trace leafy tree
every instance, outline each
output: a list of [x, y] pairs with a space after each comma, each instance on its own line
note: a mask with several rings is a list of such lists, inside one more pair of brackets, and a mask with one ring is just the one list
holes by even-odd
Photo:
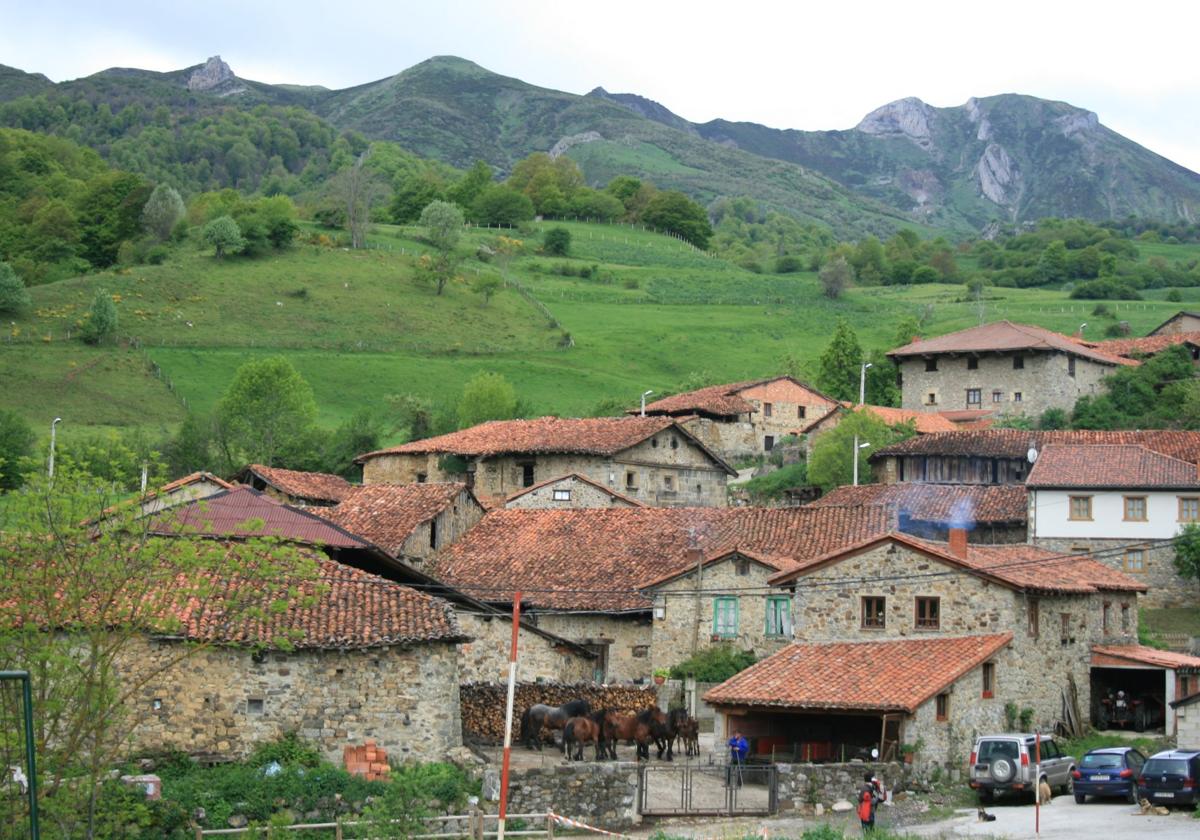
[[565, 228], [559, 227], [555, 227], [546, 231], [543, 238], [543, 250], [547, 255], [561, 256], [565, 256], [569, 253], [571, 241], [571, 232]]
[[865, 359], [872, 365], [866, 371], [865, 384], [866, 402], [873, 405], [899, 407], [901, 400], [901, 390], [897, 384], [898, 367], [883, 351], [877, 350], [870, 353]]
[[0, 312], [12, 313], [17, 312], [29, 306], [31, 302], [29, 293], [24, 283], [8, 263], [0, 262]]
[[910, 315], [903, 317], [898, 325], [895, 337], [893, 341], [893, 347], [898, 348], [906, 345], [910, 343], [921, 336], [922, 330], [920, 322], [916, 317]]
[[81, 234], [82, 256], [95, 267], [108, 267], [116, 262], [120, 243], [137, 239], [141, 231], [141, 212], [151, 190], [140, 176], [124, 172], [109, 172], [91, 180], [79, 206], [78, 215]]
[[477, 160], [473, 166], [455, 183], [447, 191], [447, 198], [465, 210], [472, 207], [477, 199], [483, 191], [493, 184], [493, 171], [490, 165], [482, 160]]
[[1069, 425], [1069, 418], [1067, 412], [1060, 408], [1048, 408], [1039, 417], [1037, 427], [1042, 430], [1056, 430], [1067, 429]]
[[289, 197], [280, 195], [247, 201], [239, 201], [232, 209], [231, 216], [237, 224], [244, 243], [242, 253], [250, 254], [262, 252], [270, 248], [281, 250], [292, 244], [299, 230], [296, 220], [296, 208]]
[[421, 212], [419, 224], [426, 229], [426, 237], [433, 247], [443, 253], [453, 252], [460, 240], [465, 222], [462, 210], [454, 204], [438, 200], [430, 203]]
[[181, 195], [168, 184], [161, 183], [156, 186], [142, 209], [142, 225], [149, 234], [161, 242], [169, 239], [175, 226], [187, 214]]
[[34, 431], [22, 417], [10, 410], [0, 409], [0, 490], [14, 490], [24, 483], [24, 459], [32, 455], [36, 437]]
[[817, 275], [824, 294], [831, 299], [838, 299], [853, 280], [853, 269], [843, 257], [839, 256], [823, 265]]
[[1037, 269], [1044, 283], [1052, 283], [1061, 282], [1067, 279], [1068, 272], [1067, 267], [1067, 249], [1065, 243], [1059, 239], [1047, 244], [1038, 260]]
[[489, 305], [491, 299], [495, 294], [503, 289], [503, 283], [499, 277], [489, 274], [483, 274], [476, 278], [471, 285], [472, 291], [483, 297], [485, 306]]
[[258, 463], [270, 466], [278, 465], [301, 442], [310, 437], [315, 426], [317, 408], [311, 388], [285, 357], [275, 356], [246, 362], [240, 367], [217, 405], [215, 414], [221, 443], [229, 464]]
[[816, 386], [826, 394], [838, 400], [857, 402], [859, 386], [860, 366], [863, 362], [863, 352], [854, 331], [845, 319], [838, 319], [832, 338], [820, 358]]
[[[890, 426], [869, 410], [844, 410], [840, 421], [834, 428], [817, 435], [808, 464], [808, 479], [811, 484], [819, 486], [826, 492], [836, 487], [852, 483], [854, 458], [858, 457], [860, 482], [869, 482], [871, 473], [868, 459], [871, 453], [912, 436], [915, 432], [914, 424], [908, 423]], [[871, 447], [855, 449], [855, 434], [860, 445], [868, 442]]]
[[408, 441], [425, 439], [436, 433], [435, 426], [436, 422], [434, 405], [427, 398], [412, 394], [388, 395], [385, 400], [395, 421], [396, 428]]
[[389, 215], [394, 224], [407, 224], [418, 221], [424, 208], [434, 201], [446, 199], [446, 187], [443, 178], [429, 170], [405, 177], [398, 185], [389, 207]]
[[471, 205], [471, 216], [477, 224], [492, 224], [514, 226], [534, 218], [535, 213], [533, 203], [526, 195], [503, 185], [493, 184], [481, 191]]
[[660, 192], [651, 199], [641, 214], [641, 221], [647, 225], [676, 234], [700, 249], [706, 249], [713, 232], [706, 211], [698, 204], [679, 191]]
[[231, 216], [226, 215], [214, 219], [206, 224], [200, 233], [203, 241], [214, 248], [214, 256], [219, 259], [224, 257], [228, 253], [239, 253], [246, 247], [246, 241], [242, 236], [240, 227]]
[[367, 165], [369, 157], [374, 147], [368, 147], [359, 154], [353, 163], [338, 172], [330, 182], [329, 189], [340, 205], [344, 213], [345, 224], [351, 235], [351, 247], [355, 249], [366, 247], [366, 234], [373, 207], [382, 199], [386, 189], [383, 179], [377, 171]]
[[503, 420], [516, 418], [518, 411], [518, 402], [514, 388], [502, 374], [491, 372], [479, 372], [465, 384], [457, 406], [457, 413], [459, 428], [467, 428], [491, 420]]
[[212, 420], [189, 412], [175, 435], [163, 447], [163, 455], [168, 476], [172, 478], [178, 478], [199, 470], [210, 470], [213, 465], [213, 447]]
[[617, 199], [609, 194], [585, 187], [579, 187], [569, 199], [568, 208], [571, 214], [580, 218], [604, 222], [611, 222], [621, 217], [625, 211], [624, 205]]
[[116, 333], [118, 325], [118, 312], [110, 294], [105, 289], [98, 289], [94, 297], [87, 317], [82, 326], [80, 334], [83, 341], [90, 344], [98, 344]]
[[670, 670], [670, 678], [680, 680], [693, 676], [698, 682], [723, 682], [756, 663], [756, 656], [752, 650], [737, 650], [730, 644], [717, 644], [698, 652], [691, 657], [673, 666]]
[[360, 454], [378, 449], [382, 435], [378, 421], [371, 411], [365, 408], [360, 408], [349, 418], [325, 436], [320, 454], [320, 462], [315, 466], [318, 471], [336, 474], [348, 478], [354, 478], [359, 471], [353, 460]]
[[1189, 523], [1182, 528], [1180, 532], [1175, 538], [1175, 551], [1174, 564], [1179, 575], [1185, 579], [1190, 580], [1200, 581], [1200, 526], [1195, 523]]

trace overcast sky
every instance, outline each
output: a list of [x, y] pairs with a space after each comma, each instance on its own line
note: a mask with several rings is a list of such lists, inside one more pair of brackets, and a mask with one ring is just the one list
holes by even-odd
[[490, 0], [315, 2], [123, 0], [0, 0], [0, 62], [64, 81], [117, 65], [171, 71], [219, 53], [244, 79], [344, 87], [384, 78], [433, 55], [454, 54], [537, 85], [583, 94], [598, 84], [611, 91], [642, 93], [694, 122], [720, 117], [786, 128], [828, 129], [852, 127], [868, 111], [891, 100], [913, 95], [937, 106], [959, 105], [970, 97], [1014, 91], [1067, 102], [1096, 111], [1105, 125], [1190, 168], [1200, 172], [1200, 60], [1196, 60], [1200, 2], [1064, 2], [1060, 0], [976, 2], [720, 2]]

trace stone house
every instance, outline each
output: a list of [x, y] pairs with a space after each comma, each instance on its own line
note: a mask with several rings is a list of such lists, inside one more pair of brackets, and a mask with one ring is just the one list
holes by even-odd
[[[769, 577], [805, 558], [891, 528], [885, 509], [873, 507], [810, 509], [716, 508], [494, 509], [462, 539], [438, 555], [432, 572], [448, 585], [507, 610], [515, 591], [524, 590], [521, 612], [540, 628], [581, 645], [596, 653], [595, 676], [600, 681], [647, 680], [656, 668], [667, 667], [712, 644], [724, 643], [765, 652], [776, 649], [781, 632], [769, 633], [764, 602]], [[776, 616], [785, 629], [790, 618], [784, 609]], [[703, 590], [703, 601], [696, 601], [696, 590]]]
[[238, 481], [283, 502], [302, 507], [322, 507], [335, 505], [347, 496], [353, 487], [347, 480], [340, 476], [324, 473], [297, 471], [251, 463], [238, 474]]
[[1028, 454], [1040, 452], [1048, 444], [1094, 445], [1117, 444], [1139, 445], [1156, 452], [1194, 464], [1200, 463], [1200, 432], [1168, 430], [1126, 431], [1076, 431], [1072, 430], [1030, 431], [1011, 429], [978, 429], [913, 437], [881, 449], [870, 456], [875, 482], [884, 483], [909, 482], [951, 484], [1023, 484], [1032, 465]]
[[967, 530], [969, 542], [981, 544], [1025, 543], [1028, 538], [1027, 522], [1029, 506], [1028, 493], [1022, 485], [958, 485], [899, 483], [895, 484], [870, 484], [838, 487], [809, 505], [815, 507], [829, 506], [882, 505], [895, 509], [898, 530], [913, 536], [935, 540], [947, 540], [952, 527]]
[[645, 507], [643, 503], [578, 473], [564, 475], [550, 478], [533, 486], [519, 490], [508, 497], [504, 503], [504, 508], [527, 509], [601, 508], [610, 507]]
[[877, 417], [889, 426], [911, 423], [917, 435], [957, 431], [959, 427], [955, 423], [939, 414], [891, 407], [842, 402], [838, 407], [806, 425], [795, 430], [794, 434], [804, 437], [806, 453], [810, 458], [816, 440], [820, 435], [835, 428], [849, 411], [865, 411]]
[[484, 509], [464, 483], [427, 483], [402, 485], [381, 484], [352, 487], [337, 505], [321, 511], [321, 516], [348, 531], [366, 539], [392, 556], [417, 567], [423, 567], [432, 556], [461, 537], [483, 517]]
[[1091, 348], [1076, 339], [1035, 326], [999, 321], [929, 339], [918, 339], [887, 354], [898, 366], [903, 409], [930, 412], [963, 409], [992, 409], [999, 413], [1038, 415], [1051, 407], [1070, 411], [1079, 397], [1099, 393], [1101, 380], [1119, 367], [1138, 364], [1133, 360]]
[[1150, 336], [1200, 332], [1200, 312], [1190, 311], [1180, 311], [1149, 332]]
[[1200, 591], [1195, 582], [1181, 578], [1175, 570], [1173, 540], [1186, 525], [1200, 523], [1200, 469], [1197, 465], [1133, 444], [1092, 445], [1048, 444], [1041, 451], [1026, 481], [1029, 497], [1031, 541], [1053, 550], [1094, 554], [1098, 560], [1145, 582], [1150, 587], [1144, 603], [1156, 607], [1200, 606]]
[[498, 506], [512, 494], [551, 477], [576, 473], [644, 504], [659, 506], [725, 506], [727, 477], [737, 474], [725, 461], [670, 417], [642, 417], [565, 419], [546, 417], [534, 420], [493, 421], [464, 430], [358, 456], [357, 462], [362, 464], [364, 484], [464, 481], [486, 507]]
[[[305, 607], [296, 600], [283, 612], [265, 608], [266, 619], [221, 620], [219, 600], [180, 617], [179, 637], [146, 636], [120, 665], [122, 675], [147, 679], [130, 704], [133, 749], [144, 753], [175, 749], [214, 760], [245, 757], [255, 745], [293, 731], [314, 742], [330, 760], [339, 761], [343, 747], [371, 737], [399, 759], [439, 760], [462, 744], [459, 714], [459, 645], [467, 640], [449, 603], [320, 556], [316, 580], [299, 583], [298, 588], [314, 600]], [[191, 643], [203, 647], [186, 655], [182, 646]], [[288, 649], [279, 648], [277, 639], [292, 639]]]
[[771, 451], [781, 438], [795, 434], [797, 429], [825, 415], [837, 406], [837, 402], [789, 375], [772, 378], [711, 386], [662, 398], [646, 405], [645, 415], [674, 417], [700, 440], [724, 458], [733, 461], [756, 457]]
[[[136, 519], [233, 489], [235, 485], [222, 479], [214, 474], [204, 471], [198, 471], [163, 485], [157, 489], [107, 508], [95, 521], [99, 523], [106, 522], [110, 523], [123, 517]], [[132, 509], [136, 504], [137, 510]]]

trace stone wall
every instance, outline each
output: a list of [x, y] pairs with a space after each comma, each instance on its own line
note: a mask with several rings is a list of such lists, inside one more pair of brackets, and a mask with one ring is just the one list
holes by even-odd
[[1174, 565], [1174, 547], [1168, 544], [1145, 548], [1145, 561], [1142, 569], [1125, 566], [1123, 547], [1142, 548], [1145, 544], [1137, 541], [1106, 539], [1073, 538], [1069, 539], [1034, 539], [1035, 545], [1055, 551], [1078, 553], [1085, 552], [1098, 555], [1095, 559], [1110, 567], [1124, 572], [1146, 584], [1149, 590], [1138, 599], [1139, 605], [1150, 608], [1171, 607], [1200, 607], [1200, 584], [1179, 577]]
[[628, 762], [586, 762], [512, 771], [510, 776], [508, 813], [543, 813], [549, 810], [596, 827], [611, 830], [627, 829], [640, 821], [638, 810], [639, 771], [637, 764]]
[[[455, 542], [483, 518], [484, 508], [465, 490], [454, 499], [450, 505], [434, 518], [418, 525], [404, 543], [401, 552], [406, 559], [427, 560], [441, 550]], [[417, 562], [418, 567], [424, 567], [423, 563]]]
[[740, 415], [737, 419], [726, 422], [702, 417], [695, 417], [680, 422], [682, 426], [711, 450], [730, 462], [756, 457], [762, 453], [761, 439], [754, 424], [744, 415]]
[[652, 637], [650, 612], [642, 613], [621, 614], [603, 613], [573, 613], [539, 612], [529, 614], [529, 618], [539, 627], [550, 633], [596, 649], [604, 656], [602, 682], [643, 680], [648, 681], [652, 675], [650, 652]]
[[[576, 699], [587, 699], [594, 710], [607, 709], [628, 713], [634, 713], [657, 705], [657, 692], [655, 686], [608, 686], [590, 682], [571, 684], [555, 682], [520, 682], [515, 687], [514, 698], [513, 740], [515, 744], [520, 736], [519, 724], [521, 713], [532, 705], [543, 704], [556, 707]], [[507, 682], [476, 682], [463, 684], [460, 688], [464, 733], [475, 740], [492, 743], [502, 743], [506, 710]]]
[[868, 771], [881, 780], [886, 790], [898, 792], [907, 789], [910, 779], [910, 767], [897, 763], [873, 762], [850, 762], [846, 763], [815, 764], [805, 763], [796, 764], [776, 763], [779, 807], [781, 811], [796, 810], [807, 810], [820, 803], [827, 812], [836, 801], [845, 800], [857, 805], [857, 793]]
[[[992, 697], [984, 697], [982, 689], [982, 666], [974, 668], [961, 677], [949, 690], [947, 720], [937, 720], [936, 698], [932, 698], [917, 708], [916, 713], [903, 721], [902, 742], [920, 747], [914, 755], [914, 766], [924, 772], [936, 767], [951, 769], [965, 767], [976, 737], [983, 734], [1006, 731], [1005, 704], [1012, 703], [1019, 709], [1030, 707], [1035, 709], [1035, 725], [1053, 733], [1052, 722], [1060, 718], [1061, 700], [1058, 693], [1063, 683], [1054, 677], [1061, 669], [1038, 672], [1010, 648], [998, 652], [991, 660], [995, 667], [995, 689]], [[1089, 708], [1083, 696], [1088, 680], [1086, 672], [1080, 687], [1080, 708], [1086, 719]], [[1037, 684], [1045, 684], [1046, 690], [1038, 691]]]
[[[460, 743], [458, 649], [456, 644], [432, 643], [413, 646], [333, 651], [268, 652], [257, 657], [244, 648], [214, 647], [204, 649], [150, 678], [130, 702], [134, 751], [180, 750], [190, 754], [229, 758], [245, 757], [255, 745], [293, 731], [318, 745], [328, 759], [340, 762], [343, 746], [372, 738], [397, 759], [439, 760]], [[148, 640], [132, 648], [125, 669], [132, 676], [155, 671], [179, 657], [180, 642]]]
[[[504, 507], [514, 509], [585, 509], [636, 506], [630, 501], [580, 479], [573, 475], [566, 475], [507, 501]], [[555, 499], [555, 493], [564, 491], [569, 495], [568, 499]]]
[[[1099, 393], [1101, 380], [1114, 371], [1114, 367], [1075, 356], [1075, 376], [1068, 375], [1069, 355], [1057, 352], [1041, 353], [1024, 352], [1020, 354], [1024, 360], [1024, 369], [1013, 369], [1014, 353], [991, 353], [979, 356], [977, 370], [968, 370], [968, 356], [938, 356], [938, 371], [926, 371], [924, 358], [908, 358], [899, 363], [902, 380], [902, 408], [923, 411], [937, 411], [979, 408], [996, 411], [1002, 414], [1022, 414], [1037, 415], [1054, 406], [1070, 411], [1079, 397]], [[982, 402], [978, 405], [967, 405], [967, 389], [980, 389]], [[932, 391], [937, 403], [930, 405], [927, 398]], [[992, 395], [998, 390], [1000, 396], [997, 402]]]
[[[759, 453], [765, 450], [764, 438], [771, 435], [776, 443], [784, 436], [795, 434], [798, 430], [829, 412], [835, 405], [787, 379], [779, 379], [742, 390], [739, 394], [754, 406], [755, 410], [751, 417], [755, 432]], [[771, 404], [771, 416], [766, 416], [766, 404]]]
[[[461, 645], [460, 675], [463, 681], [491, 681], [507, 679], [512, 626], [511, 619], [504, 616], [473, 613], [457, 610], [457, 617], [463, 632], [473, 640]], [[593, 679], [596, 660], [523, 627], [520, 632], [518, 644], [519, 661], [518, 679], [532, 681], [541, 680], [575, 682]]]

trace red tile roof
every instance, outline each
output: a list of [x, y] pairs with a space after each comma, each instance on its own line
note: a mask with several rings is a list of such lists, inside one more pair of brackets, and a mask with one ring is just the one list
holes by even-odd
[[[1102, 591], [1147, 591], [1145, 584], [1084, 555], [1071, 556], [1026, 544], [969, 545], [965, 559], [954, 554], [947, 543], [920, 539], [898, 532], [892, 532], [837, 549], [825, 555], [810, 558], [794, 568], [773, 576], [769, 582], [776, 585], [792, 581], [871, 549], [887, 541], [907, 547], [939, 560], [950, 567], [974, 574], [1020, 591], [1060, 594], [1090, 594]], [[885, 568], [880, 574], [888, 574]]]
[[836, 709], [877, 712], [916, 712], [917, 708], [990, 658], [1012, 641], [1012, 632], [994, 635], [815, 644], [794, 643], [704, 693], [703, 699], [710, 704], [816, 710]]
[[244, 483], [249, 483], [248, 476], [257, 476], [266, 484], [275, 488], [288, 496], [307, 500], [331, 502], [337, 502], [343, 499], [353, 486], [341, 476], [323, 473], [298, 471], [255, 464], [246, 466], [241, 475]]
[[[222, 489], [232, 489], [238, 485], [229, 482], [212, 473], [205, 471], [197, 471], [165, 484], [158, 488], [143, 495], [127, 499], [108, 507], [101, 513], [100, 517], [105, 517], [119, 510], [136, 505], [143, 505], [161, 497], [168, 496], [176, 491], [192, 485], [207, 482], [213, 484]], [[88, 523], [95, 523], [98, 519], [92, 519]]]
[[1049, 444], [1095, 445], [1114, 444], [1138, 445], [1159, 453], [1195, 464], [1200, 462], [1200, 432], [1168, 430], [1124, 431], [1075, 431], [1071, 430], [1029, 431], [1010, 429], [986, 429], [917, 436], [881, 449], [872, 455], [870, 459], [895, 455], [924, 455], [1024, 459], [1030, 446], [1040, 451]]
[[1130, 358], [1153, 355], [1178, 344], [1185, 344], [1195, 347], [1200, 347], [1200, 332], [1185, 332], [1181, 333], [1117, 339], [1095, 342], [1082, 342], [1088, 346], [1109, 354]]
[[1076, 445], [1050, 444], [1042, 449], [1025, 482], [1030, 487], [1063, 488], [1132, 488], [1193, 489], [1200, 488], [1200, 471], [1195, 464], [1158, 453], [1137, 445]]
[[155, 516], [150, 527], [152, 533], [171, 536], [195, 536], [217, 538], [255, 538], [270, 537], [300, 544], [352, 549], [368, 549], [371, 544], [311, 512], [279, 502], [250, 487], [238, 487], [172, 509]]
[[465, 493], [465, 504], [475, 504], [463, 483], [420, 483], [404, 485], [378, 484], [354, 487], [338, 505], [318, 511], [320, 516], [348, 531], [368, 540], [395, 557], [401, 555], [404, 543], [418, 526], [443, 512]]
[[1093, 665], [1113, 664], [1104, 662], [1105, 657], [1170, 669], [1179, 669], [1200, 670], [1200, 657], [1152, 648], [1138, 644], [1129, 645], [1096, 645], [1092, 647]]
[[952, 421], [938, 413], [930, 413], [893, 407], [870, 405], [857, 405], [844, 401], [843, 407], [855, 411], [867, 411], [882, 420], [887, 425], [892, 426], [914, 421], [916, 433], [923, 434], [952, 431], [956, 431], [959, 427]]
[[954, 353], [1010, 352], [1023, 350], [1063, 352], [1108, 365], [1132, 365], [1136, 362], [1086, 346], [1074, 338], [1039, 327], [1004, 320], [966, 329], [929, 339], [920, 339], [888, 352], [888, 357], [899, 358]]
[[615, 455], [669, 428], [691, 440], [731, 474], [736, 473], [670, 417], [648, 417], [586, 418], [581, 419], [548, 417], [531, 420], [490, 421], [464, 430], [361, 455], [355, 461], [360, 462], [383, 455], [418, 453], [452, 454], [462, 456], [490, 456], [512, 453], [526, 454], [557, 453]]
[[580, 473], [574, 472], [556, 476], [522, 489], [508, 496], [504, 501], [509, 502], [548, 486], [567, 479], [579, 481], [596, 489], [607, 495], [636, 507], [646, 507], [644, 503], [638, 500], [620, 493]]
[[612, 611], [649, 609], [649, 598], [634, 592], [694, 564], [688, 548], [698, 548], [709, 558], [735, 549], [755, 556], [772, 558], [775, 565], [790, 564], [888, 530], [892, 523], [885, 509], [876, 507], [838, 508], [652, 508], [648, 507], [557, 510], [495, 510], [438, 557], [434, 575], [484, 601], [502, 602], [511, 599], [513, 590], [524, 587], [526, 603], [543, 608]]
[[1025, 523], [1028, 515], [1028, 493], [1021, 485], [936, 485], [905, 482], [893, 484], [873, 484], [839, 487], [809, 505], [810, 507], [868, 505], [887, 505], [912, 518], [923, 521], [950, 523]]
[[[810, 393], [820, 401], [832, 405], [835, 401], [810, 386], [790, 376], [782, 376], [706, 387], [665, 397], [647, 404], [646, 413], [673, 415], [699, 413], [727, 416], [753, 412], [755, 408], [751, 402], [741, 396], [741, 392], [757, 386], [782, 380], [787, 380]], [[636, 413], [640, 409], [630, 409], [629, 413]]]

